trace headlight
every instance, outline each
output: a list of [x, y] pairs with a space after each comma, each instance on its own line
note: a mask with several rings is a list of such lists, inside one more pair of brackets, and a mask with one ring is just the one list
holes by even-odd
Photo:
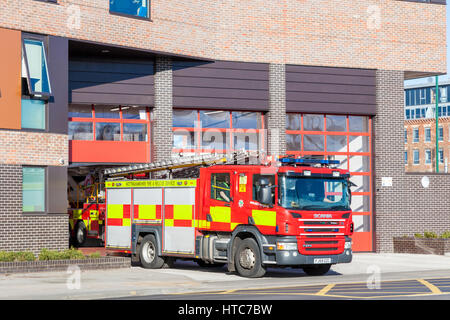
[[345, 241], [345, 245], [344, 248], [347, 249], [351, 249], [352, 245], [352, 242], [350, 241], [346, 242]]
[[289, 243], [277, 242], [277, 250], [297, 250], [297, 243]]

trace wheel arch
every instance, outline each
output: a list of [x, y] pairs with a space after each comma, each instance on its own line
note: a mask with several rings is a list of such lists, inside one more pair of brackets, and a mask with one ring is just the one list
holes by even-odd
[[257, 243], [262, 257], [264, 254], [262, 245], [268, 243], [268, 242], [265, 236], [261, 234], [261, 233], [257, 227], [249, 225], [241, 225], [236, 227], [232, 234], [231, 239], [228, 244], [227, 252], [228, 268], [229, 271], [232, 272], [236, 271], [235, 267], [235, 263], [234, 259], [235, 253], [241, 241], [247, 238], [253, 238]]
[[150, 234], [154, 236], [157, 243], [158, 256], [162, 256], [162, 227], [160, 226], [139, 226], [133, 225], [132, 236], [132, 253], [137, 255], [139, 251], [139, 247], [140, 243], [145, 236]]

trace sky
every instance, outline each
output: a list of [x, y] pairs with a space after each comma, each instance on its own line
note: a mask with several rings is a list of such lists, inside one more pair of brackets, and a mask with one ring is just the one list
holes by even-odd
[[[441, 76], [440, 75], [439, 80], [450, 80], [450, 56], [448, 48], [448, 44], [450, 40], [450, 5], [446, 6], [447, 27], [446, 25], [447, 45], [447, 75]], [[420, 78], [422, 79], [409, 80], [405, 81], [405, 85], [413, 85], [417, 84], [426, 83], [428, 82], [429, 78]], [[434, 82], [434, 77], [432, 77], [432, 81]]]

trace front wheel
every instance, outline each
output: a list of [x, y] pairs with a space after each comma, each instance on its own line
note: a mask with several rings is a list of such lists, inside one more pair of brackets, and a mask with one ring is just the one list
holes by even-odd
[[74, 239], [77, 247], [81, 247], [86, 241], [87, 237], [87, 234], [86, 227], [83, 221], [79, 221], [76, 226], [75, 229], [75, 235]]
[[322, 265], [310, 265], [302, 267], [304, 272], [308, 275], [313, 276], [318, 276], [326, 274], [330, 269], [331, 265], [332, 264], [324, 264]]
[[256, 278], [261, 277], [265, 274], [266, 270], [262, 263], [259, 247], [256, 241], [252, 238], [248, 238], [243, 240], [239, 245], [236, 251], [235, 258], [235, 264], [238, 274], [244, 277], [252, 278]]

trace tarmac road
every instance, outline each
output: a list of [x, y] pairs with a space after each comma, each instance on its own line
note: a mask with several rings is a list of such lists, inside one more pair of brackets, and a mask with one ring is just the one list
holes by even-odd
[[124, 299], [192, 299], [196, 300], [213, 299], [248, 299], [252, 297], [259, 299], [401, 299], [409, 298], [438, 299], [449, 299], [450, 277], [450, 256], [364, 253], [356, 253], [352, 263], [333, 266], [328, 275], [316, 277], [307, 276], [301, 269], [282, 268], [270, 268], [264, 278], [256, 279], [247, 279], [228, 273], [226, 267], [218, 268], [200, 268], [194, 262], [177, 261], [174, 268], [168, 269], [149, 270], [138, 267], [110, 270], [76, 271], [76, 266], [66, 272], [54, 272], [0, 275], [0, 299], [54, 300], [101, 299], [119, 298]]
[[375, 283], [359, 282], [346, 282], [338, 283], [314, 285], [301, 285], [248, 289], [240, 289], [191, 293], [146, 296], [121, 298], [119, 299], [150, 300], [195, 300], [199, 301], [210, 300], [252, 300], [256, 301], [267, 300], [331, 300], [367, 300], [371, 299], [384, 300], [393, 299], [450, 300], [450, 277], [445, 278], [398, 280], [380, 281], [376, 286]]

